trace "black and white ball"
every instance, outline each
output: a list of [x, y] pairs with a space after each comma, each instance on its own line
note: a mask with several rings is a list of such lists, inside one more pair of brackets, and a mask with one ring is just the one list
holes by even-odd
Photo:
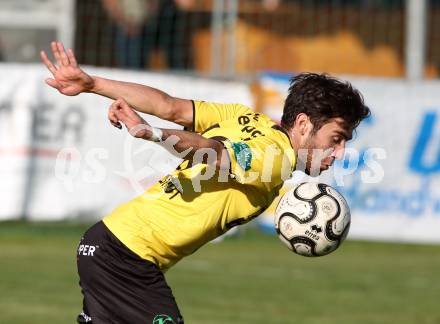
[[330, 186], [322, 183], [313, 183], [302, 183], [297, 185], [282, 196], [276, 208], [275, 215], [275, 225], [279, 238], [286, 244], [289, 249], [298, 254], [311, 257], [326, 255], [337, 249], [347, 235], [349, 230], [351, 217], [350, 211], [346, 201], [343, 196]]

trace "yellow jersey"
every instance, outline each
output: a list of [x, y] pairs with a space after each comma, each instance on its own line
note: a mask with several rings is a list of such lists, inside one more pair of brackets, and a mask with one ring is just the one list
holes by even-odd
[[288, 135], [267, 116], [240, 104], [222, 104], [193, 101], [194, 114], [193, 131], [201, 134], [206, 138], [212, 138], [223, 142], [230, 158], [230, 167], [225, 174], [204, 162], [196, 164], [189, 161], [183, 161], [173, 173], [164, 177], [140, 196], [120, 206], [103, 219], [104, 223], [119, 240], [137, 255], [156, 264], [160, 269], [165, 270], [206, 243], [224, 233], [234, 226], [248, 222], [268, 207], [277, 195], [285, 180], [290, 177], [296, 163], [295, 156]]

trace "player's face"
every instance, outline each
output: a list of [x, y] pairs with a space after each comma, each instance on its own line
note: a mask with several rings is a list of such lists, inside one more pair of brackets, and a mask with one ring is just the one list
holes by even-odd
[[307, 154], [306, 167], [306, 174], [317, 175], [323, 171], [329, 169], [332, 165], [335, 159], [342, 159], [344, 152], [346, 142], [350, 140], [352, 136], [352, 129], [349, 129], [341, 118], [334, 118], [322, 126], [319, 130], [315, 131], [311, 130], [308, 134], [305, 134], [305, 138], [303, 142], [303, 149], [306, 149]]

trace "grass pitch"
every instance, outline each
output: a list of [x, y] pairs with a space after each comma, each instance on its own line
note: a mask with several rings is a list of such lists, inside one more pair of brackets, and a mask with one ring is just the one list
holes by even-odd
[[[306, 323], [311, 324], [350, 323], [435, 324], [440, 323], [440, 246], [373, 243], [347, 241], [336, 253], [320, 258], [306, 258], [294, 255], [286, 249], [276, 237], [262, 235], [250, 230], [244, 235], [216, 244], [209, 244], [178, 264], [167, 273], [167, 279], [174, 292], [186, 322], [190, 324], [262, 323]], [[34, 224], [5, 222], [0, 224], [0, 324], [75, 323], [75, 318], [81, 307], [81, 295], [77, 285], [76, 262], [76, 244], [87, 226], [67, 223], [42, 223]]]

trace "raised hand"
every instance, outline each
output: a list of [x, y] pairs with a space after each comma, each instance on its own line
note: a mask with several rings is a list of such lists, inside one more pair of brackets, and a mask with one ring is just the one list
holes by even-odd
[[108, 118], [113, 126], [120, 128], [122, 127], [120, 123], [123, 123], [127, 128], [130, 134], [135, 137], [139, 138], [150, 139], [152, 133], [151, 126], [143, 119], [122, 99], [116, 99], [112, 104], [109, 109], [108, 114]]
[[52, 53], [56, 62], [56, 65], [51, 62], [45, 52], [41, 51], [40, 55], [43, 62], [52, 74], [54, 78], [48, 78], [45, 80], [48, 85], [56, 89], [61, 93], [68, 96], [74, 96], [83, 92], [87, 92], [92, 90], [94, 86], [94, 81], [92, 77], [86, 73], [79, 67], [72, 49], [65, 50], [63, 44], [60, 42], [52, 42], [51, 47]]

